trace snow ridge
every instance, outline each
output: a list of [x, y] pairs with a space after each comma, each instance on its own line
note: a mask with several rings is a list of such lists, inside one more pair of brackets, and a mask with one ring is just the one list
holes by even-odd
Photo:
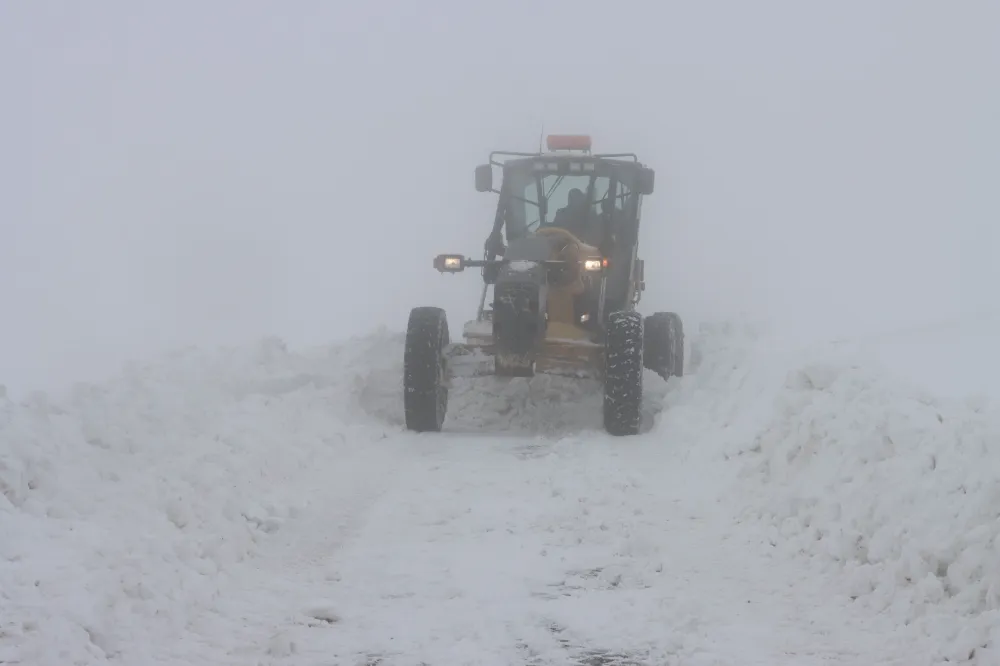
[[239, 634], [238, 616], [227, 618], [218, 601], [239, 564], [252, 559], [267, 538], [312, 501], [296, 489], [328, 448], [337, 447], [343, 471], [323, 482], [356, 487], [355, 474], [366, 469], [364, 443], [384, 436], [384, 428], [359, 416], [355, 405], [363, 396], [352, 383], [362, 376], [340, 348], [309, 354], [291, 354], [279, 340], [265, 340], [252, 349], [186, 350], [145, 365], [131, 365], [116, 381], [100, 386], [77, 386], [64, 402], [54, 403], [42, 394], [21, 405], [0, 400], [0, 613], [0, 662], [43, 664], [98, 663], [117, 657], [128, 663], [145, 663], [167, 644], [176, 663], [201, 663], [198, 645], [176, 639], [199, 627], [221, 623], [221, 631]]
[[873, 360], [839, 347], [805, 352], [788, 351], [753, 332], [727, 327], [696, 339], [697, 353], [704, 359], [697, 373], [670, 395], [657, 436], [687, 442], [695, 431], [700, 441], [719, 445], [684, 453], [723, 462], [733, 481], [727, 491], [741, 522], [759, 528], [759, 543], [793, 557], [809, 557], [822, 572], [841, 575], [844, 593], [872, 611], [889, 613], [900, 625], [914, 626], [940, 646], [937, 657], [955, 662], [1000, 663], [1000, 447], [1000, 408], [985, 399], [955, 400], [939, 398], [889, 375]]

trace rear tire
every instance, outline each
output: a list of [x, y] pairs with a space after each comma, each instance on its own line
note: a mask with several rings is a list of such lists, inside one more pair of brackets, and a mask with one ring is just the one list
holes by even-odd
[[655, 372], [665, 380], [672, 376], [677, 377], [682, 377], [684, 373], [684, 339], [683, 322], [678, 314], [671, 312], [658, 312], [646, 317], [644, 324], [644, 363], [646, 368]]
[[444, 351], [450, 340], [445, 310], [435, 307], [418, 307], [411, 310], [407, 328], [404, 356], [404, 406], [406, 427], [411, 431], [422, 432], [441, 432], [447, 410], [448, 392]]
[[629, 310], [610, 313], [607, 319], [607, 333], [605, 343], [604, 414], [604, 426], [606, 431], [613, 436], [637, 435], [640, 427], [643, 386], [643, 319], [638, 313]]

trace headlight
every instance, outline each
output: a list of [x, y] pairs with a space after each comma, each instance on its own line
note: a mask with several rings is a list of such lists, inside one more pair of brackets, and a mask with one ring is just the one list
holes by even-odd
[[599, 271], [607, 265], [607, 261], [599, 258], [593, 258], [584, 260], [583, 265], [584, 270], [590, 272]]
[[464, 268], [464, 259], [462, 255], [438, 255], [434, 261], [434, 267], [441, 272], [461, 272]]

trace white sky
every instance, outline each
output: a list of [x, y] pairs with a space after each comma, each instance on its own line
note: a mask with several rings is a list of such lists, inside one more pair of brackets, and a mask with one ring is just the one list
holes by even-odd
[[690, 322], [746, 311], [817, 336], [882, 329], [998, 307], [998, 178], [1000, 174], [1000, 4], [989, 0], [846, 2], [501, 2], [264, 2], [61, 2], [0, 3], [0, 74], [7, 90], [2, 108], [0, 290], [0, 382], [17, 391], [103, 376], [123, 363], [178, 344], [244, 342], [274, 333], [294, 344], [324, 343], [385, 325], [401, 331], [414, 304], [447, 306], [454, 337], [474, 310], [481, 286], [479, 275], [439, 276], [430, 265], [434, 253], [452, 251], [478, 255], [492, 220], [495, 196], [474, 192], [473, 168], [493, 149], [534, 150], [543, 121], [549, 132], [589, 132], [600, 151], [634, 151], [657, 170], [657, 192], [645, 203], [642, 244], [649, 284], [642, 309], [676, 309]]

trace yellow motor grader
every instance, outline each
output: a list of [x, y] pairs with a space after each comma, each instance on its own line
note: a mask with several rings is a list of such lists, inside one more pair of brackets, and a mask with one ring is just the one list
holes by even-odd
[[[604, 388], [604, 426], [611, 435], [631, 435], [639, 432], [644, 367], [666, 378], [683, 375], [684, 348], [682, 320], [675, 312], [657, 312], [644, 318], [635, 310], [645, 288], [642, 259], [637, 255], [642, 198], [653, 193], [654, 172], [631, 153], [592, 154], [590, 137], [582, 135], [549, 135], [546, 152], [528, 153], [496, 151], [474, 172], [477, 191], [498, 194], [496, 214], [480, 260], [453, 253], [436, 256], [433, 266], [442, 273], [457, 273], [472, 268], [481, 269], [484, 283], [476, 319], [465, 323], [462, 342], [452, 342], [444, 309], [428, 306], [413, 308], [409, 316], [404, 355], [404, 409], [407, 428], [416, 431], [440, 431], [446, 419], [449, 379], [465, 370], [475, 375], [531, 376], [539, 372], [602, 380]], [[501, 169], [500, 189], [493, 187], [493, 168]], [[492, 287], [492, 302], [487, 305], [487, 295]]]

